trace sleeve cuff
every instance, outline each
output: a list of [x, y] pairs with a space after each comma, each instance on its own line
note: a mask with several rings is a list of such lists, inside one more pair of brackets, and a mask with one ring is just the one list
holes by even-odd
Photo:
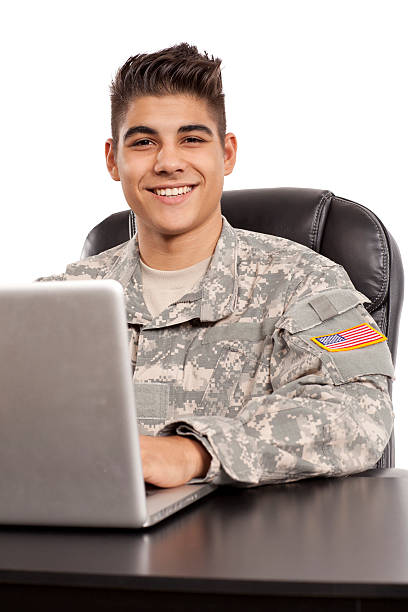
[[195, 438], [199, 442], [204, 446], [207, 451], [211, 456], [211, 463], [206, 475], [201, 478], [194, 478], [190, 480], [188, 484], [212, 483], [213, 484], [228, 484], [234, 481], [225, 473], [217, 456], [207, 437], [205, 435], [201, 434], [192, 426], [185, 422], [176, 421], [178, 422], [167, 423], [162, 429], [158, 431], [156, 435], [160, 436], [177, 435]]

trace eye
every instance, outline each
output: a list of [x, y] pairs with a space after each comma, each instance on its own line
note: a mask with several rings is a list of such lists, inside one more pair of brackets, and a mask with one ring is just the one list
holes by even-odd
[[203, 140], [195, 137], [188, 137], [184, 140], [188, 141], [186, 140], [197, 142], [204, 142]]
[[132, 146], [144, 146], [147, 144], [145, 143], [149, 143], [153, 142], [149, 139], [143, 139], [136, 142], [132, 143]]

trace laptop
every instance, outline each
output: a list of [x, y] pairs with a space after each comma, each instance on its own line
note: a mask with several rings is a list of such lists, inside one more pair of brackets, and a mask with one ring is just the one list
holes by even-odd
[[0, 287], [0, 524], [49, 526], [135, 528], [150, 526], [213, 491], [216, 487], [208, 484], [190, 485], [167, 489], [145, 487], [140, 456], [137, 416], [131, 369], [124, 297], [121, 285], [115, 280], [80, 280], [60, 282], [56, 281]]

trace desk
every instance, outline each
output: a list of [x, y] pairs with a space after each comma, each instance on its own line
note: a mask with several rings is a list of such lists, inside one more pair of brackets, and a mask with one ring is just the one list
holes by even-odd
[[316, 479], [283, 485], [246, 489], [224, 488], [149, 530], [135, 531], [4, 528], [0, 529], [0, 600], [3, 610], [35, 610], [59, 612], [86, 610], [161, 610], [233, 611], [294, 610], [310, 611], [325, 610], [408, 610], [408, 472], [400, 470], [383, 470], [341, 479]]

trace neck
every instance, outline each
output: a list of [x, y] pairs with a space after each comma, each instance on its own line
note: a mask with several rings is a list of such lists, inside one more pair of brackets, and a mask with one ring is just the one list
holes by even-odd
[[142, 261], [149, 267], [160, 270], [174, 270], [187, 268], [211, 256], [214, 251], [222, 229], [222, 222], [221, 213], [210, 218], [202, 225], [182, 234], [176, 235], [164, 235], [145, 227], [137, 221], [139, 249]]

